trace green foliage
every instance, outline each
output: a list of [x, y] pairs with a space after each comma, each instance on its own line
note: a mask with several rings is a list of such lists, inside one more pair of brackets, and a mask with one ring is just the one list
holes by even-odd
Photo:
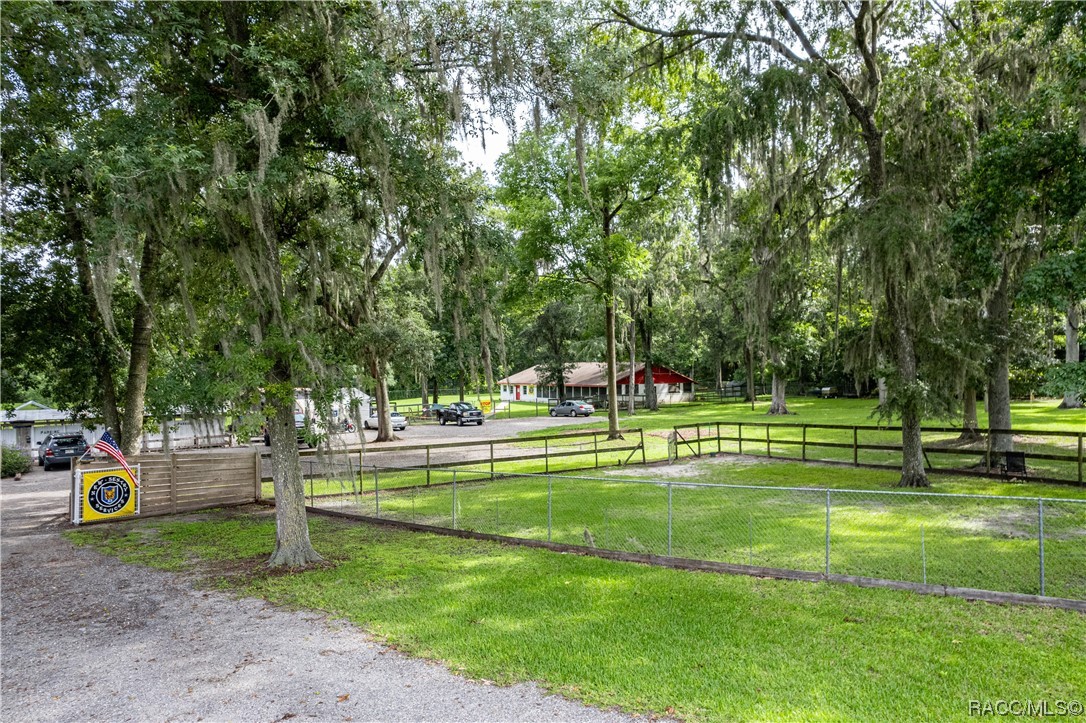
[[1081, 399], [1086, 399], [1086, 362], [1060, 364], [1049, 367], [1044, 376], [1044, 383], [1041, 388], [1044, 393], [1053, 396], [1076, 396]]
[[26, 451], [12, 447], [4, 446], [0, 448], [0, 476], [5, 477], [9, 477], [18, 474], [24, 474], [30, 471], [31, 467], [31, 457]]

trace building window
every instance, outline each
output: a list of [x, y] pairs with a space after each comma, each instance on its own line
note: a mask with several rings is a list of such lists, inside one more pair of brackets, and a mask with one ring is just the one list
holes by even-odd
[[681, 392], [681, 384], [668, 384], [668, 394], [676, 394]]

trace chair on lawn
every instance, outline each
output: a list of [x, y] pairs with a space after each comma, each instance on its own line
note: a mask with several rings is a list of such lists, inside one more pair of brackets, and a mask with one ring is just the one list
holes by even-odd
[[1026, 456], [1024, 452], [1007, 451], [1003, 454], [1003, 458], [1000, 464], [1000, 472], [1003, 477], [1020, 476], [1024, 477], [1029, 475], [1026, 465]]

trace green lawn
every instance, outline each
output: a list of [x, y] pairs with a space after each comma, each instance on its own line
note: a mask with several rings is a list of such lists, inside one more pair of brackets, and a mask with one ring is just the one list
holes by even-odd
[[[225, 588], [288, 605], [322, 610], [345, 617], [407, 653], [437, 660], [465, 675], [508, 683], [535, 679], [546, 688], [586, 702], [641, 713], [669, 713], [692, 720], [965, 720], [970, 699], [1081, 700], [1086, 672], [1086, 616], [1062, 610], [993, 605], [889, 591], [679, 571], [436, 536], [386, 530], [329, 519], [310, 520], [314, 545], [334, 561], [329, 566], [290, 575], [268, 574], [259, 566], [274, 546], [274, 523], [269, 514], [202, 513], [199, 519], [149, 520], [83, 529], [69, 534], [78, 543], [95, 545], [131, 563], [204, 571]], [[238, 574], [238, 560], [251, 562], [248, 574]]]
[[[750, 422], [782, 422], [804, 424], [876, 425], [880, 423], [877, 416], [871, 416], [877, 403], [871, 399], [822, 399], [811, 397], [796, 397], [788, 400], [789, 410], [794, 413], [784, 417], [771, 417], [766, 414], [770, 404], [767, 399], [759, 400], [753, 412], [749, 404], [735, 403], [722, 404], [708, 403], [694, 403], [662, 406], [659, 411], [637, 410], [636, 414], [628, 419], [626, 413], [620, 409], [623, 426], [636, 426], [648, 429], [666, 429], [678, 424], [706, 423], [724, 420]], [[1057, 408], [1060, 400], [1056, 399], [1012, 402], [1013, 429], [1038, 429], [1086, 432], [1086, 409], [1061, 410]], [[957, 418], [948, 420], [932, 418], [923, 423], [930, 426], [955, 426], [961, 422]], [[978, 423], [983, 429], [987, 424], [987, 416], [982, 403], [978, 403]], [[606, 423], [606, 410], [602, 410], [603, 423]]]
[[[851, 469], [834, 470], [833, 477], [815, 477], [812, 466], [795, 463], [761, 464], [724, 464], [705, 461], [688, 468], [631, 468], [604, 478], [556, 475], [508, 478], [490, 482], [485, 473], [459, 474], [455, 492], [450, 484], [425, 486], [424, 472], [386, 473], [391, 486], [380, 493], [317, 501], [320, 506], [402, 521], [515, 537], [643, 553], [816, 572], [825, 570], [826, 493], [824, 489], [804, 490], [778, 489], [822, 480], [831, 491], [831, 572], [853, 575], [1039, 595], [1038, 499], [1017, 499], [1031, 494], [1044, 495], [1046, 595], [1086, 599], [1086, 490], [1029, 484], [1013, 485], [972, 478], [939, 478], [934, 495], [882, 494], [894, 473]], [[671, 486], [671, 549], [668, 545], [668, 482]], [[954, 496], [995, 492], [997, 499]], [[431, 479], [449, 483], [451, 471]], [[728, 487], [696, 486], [689, 482], [733, 485]]]

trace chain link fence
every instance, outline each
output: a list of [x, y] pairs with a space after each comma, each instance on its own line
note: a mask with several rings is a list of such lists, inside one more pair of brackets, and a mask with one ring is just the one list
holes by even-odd
[[354, 487], [343, 481], [342, 493], [312, 498], [312, 505], [384, 519], [495, 535], [645, 555], [654, 555], [774, 569], [1086, 600], [1086, 500], [945, 494], [915, 492], [769, 487], [557, 475], [510, 474], [492, 480], [485, 471], [451, 469], [431, 470], [429, 486], [425, 469], [365, 468]]

